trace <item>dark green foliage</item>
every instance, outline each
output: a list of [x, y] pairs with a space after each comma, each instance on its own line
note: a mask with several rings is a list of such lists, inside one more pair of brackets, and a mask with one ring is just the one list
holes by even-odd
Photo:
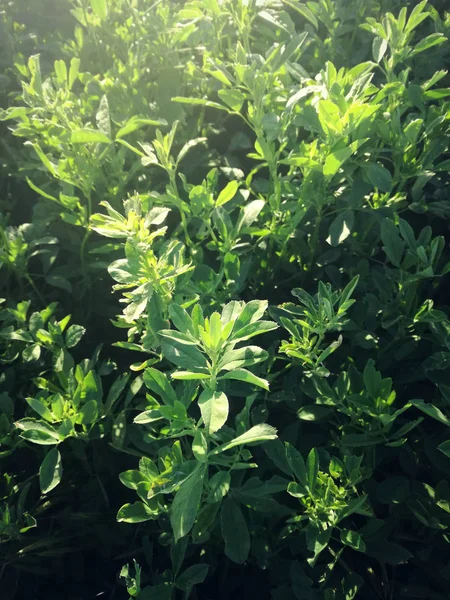
[[442, 2], [401, 2], [382, 0], [207, 0], [152, 2], [145, 0], [19, 0], [0, 7], [0, 275], [0, 463], [0, 585], [2, 600], [93, 597], [150, 599], [269, 598], [276, 600], [331, 600], [448, 597], [450, 553], [450, 352], [448, 223], [450, 215], [450, 91], [448, 79], [450, 18]]

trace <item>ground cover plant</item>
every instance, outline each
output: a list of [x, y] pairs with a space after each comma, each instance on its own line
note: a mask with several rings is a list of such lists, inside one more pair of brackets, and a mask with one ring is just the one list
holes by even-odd
[[449, 245], [450, 17], [443, 2], [380, 0], [194, 0], [185, 2], [138, 0], [18, 0], [0, 5], [0, 364], [0, 587], [2, 600], [33, 598], [170, 600], [255, 597], [277, 600], [386, 600], [402, 598], [447, 599], [450, 580], [450, 394]]

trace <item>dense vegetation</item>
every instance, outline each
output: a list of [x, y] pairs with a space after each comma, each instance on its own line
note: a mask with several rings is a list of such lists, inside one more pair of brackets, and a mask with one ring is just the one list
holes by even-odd
[[406, 598], [447, 599], [450, 582], [450, 363], [449, 276], [450, 160], [449, 16], [443, 2], [380, 0], [166, 0], [4, 0], [0, 6], [0, 362], [0, 594], [2, 599], [147, 600], [254, 598], [281, 600], [386, 600]]

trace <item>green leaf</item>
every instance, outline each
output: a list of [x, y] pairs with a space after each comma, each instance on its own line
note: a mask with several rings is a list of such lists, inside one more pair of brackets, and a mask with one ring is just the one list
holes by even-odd
[[376, 370], [374, 361], [371, 359], [369, 359], [365, 367], [363, 374], [363, 379], [365, 387], [369, 394], [373, 399], [377, 399], [382, 381], [381, 373]]
[[20, 437], [27, 440], [40, 445], [55, 445], [59, 443], [60, 437], [57, 431], [50, 425], [44, 422], [29, 418], [25, 418], [17, 422], [17, 426], [21, 431]]
[[223, 308], [221, 318], [223, 324], [225, 325], [232, 321], [235, 323], [243, 311], [245, 306], [244, 302], [234, 300], [227, 303]]
[[40, 488], [42, 493], [47, 493], [54, 489], [61, 481], [62, 469], [61, 456], [57, 448], [51, 448], [46, 455], [39, 469], [39, 476]]
[[153, 479], [151, 488], [148, 492], [148, 498], [152, 498], [159, 494], [168, 494], [173, 492], [189, 479], [192, 475], [199, 467], [199, 463], [195, 460], [189, 460], [180, 464], [176, 463]]
[[278, 32], [282, 31], [287, 34], [290, 34], [290, 31], [286, 27], [282, 20], [277, 17], [275, 11], [271, 12], [264, 10], [260, 10], [258, 13], [258, 17], [266, 22], [266, 24], [273, 28], [274, 30]]
[[[450, 88], [437, 88], [424, 92], [423, 97], [428, 100], [439, 100], [450, 96]], [[450, 161], [443, 161], [443, 163], [439, 163], [439, 170], [442, 170], [443, 165], [444, 165]], [[437, 165], [434, 170], [437, 170]]]
[[153, 478], [158, 477], [159, 473], [156, 465], [153, 460], [147, 457], [143, 456], [139, 462], [139, 471], [146, 477], [150, 480], [155, 479]]
[[197, 335], [191, 318], [185, 309], [180, 306], [176, 304], [171, 304], [169, 307], [169, 314], [170, 318], [175, 326], [179, 331], [184, 331], [193, 336]]
[[367, 545], [366, 553], [367, 555], [376, 559], [383, 564], [384, 563], [391, 565], [398, 565], [407, 563], [413, 556], [408, 550], [397, 544], [384, 540], [381, 542], [371, 543]]
[[129, 503], [122, 506], [119, 510], [117, 514], [116, 518], [118, 522], [135, 523], [139, 523], [154, 519], [158, 517], [158, 511], [154, 511], [146, 504], [139, 501], [132, 504]]
[[418, 107], [420, 110], [425, 111], [426, 107], [424, 101], [424, 92], [420, 85], [415, 84], [411, 84], [407, 86], [407, 93], [409, 102], [414, 106]]
[[124, 444], [126, 438], [127, 432], [127, 420], [125, 411], [121, 411], [114, 420], [112, 427], [111, 437], [112, 439], [112, 445], [117, 448], [122, 448]]
[[22, 357], [25, 363], [26, 362], [31, 362], [39, 360], [41, 353], [41, 348], [39, 344], [35, 343], [36, 344], [32, 344], [24, 349], [22, 353]]
[[290, 477], [292, 476], [292, 468], [287, 458], [286, 453], [286, 449], [282, 442], [278, 439], [268, 442], [264, 447], [264, 451], [277, 467], [279, 469], [284, 473]]
[[66, 333], [65, 339], [66, 347], [71, 348], [77, 345], [83, 336], [86, 330], [85, 328], [79, 325], [74, 324], [69, 327]]
[[207, 142], [207, 138], [205, 137], [198, 137], [200, 138], [195, 138], [190, 140], [184, 144], [184, 145], [178, 154], [177, 159], [177, 164], [181, 162], [182, 160], [191, 149], [200, 144]]
[[152, 367], [146, 369], [143, 377], [146, 387], [160, 396], [160, 397], [166, 405], [173, 406], [177, 400], [177, 396], [166, 375], [160, 371]]
[[247, 340], [255, 336], [277, 329], [279, 327], [276, 323], [269, 321], [258, 321], [249, 324], [236, 331], [233, 332], [230, 338], [234, 343]]
[[267, 301], [255, 300], [246, 303], [243, 307], [235, 316], [236, 320], [233, 329], [233, 334], [238, 333], [245, 326], [254, 323], [260, 319], [264, 314], [267, 309], [268, 303]]
[[423, 119], [414, 119], [406, 126], [404, 130], [404, 134], [408, 140], [411, 144], [415, 144], [417, 141], [424, 122]]
[[358, 532], [350, 530], [344, 529], [340, 531], [340, 537], [341, 541], [344, 545], [348, 546], [357, 551], [364, 553], [366, 550], [366, 546], [361, 536]]
[[218, 109], [223, 111], [230, 112], [229, 109], [218, 103], [203, 99], [197, 98], [181, 97], [177, 96], [172, 98], [171, 101], [185, 104], [198, 105], [205, 106]]
[[242, 381], [262, 388], [268, 391], [269, 389], [269, 385], [268, 381], [257, 376], [247, 370], [242, 368], [238, 368], [231, 371], [220, 377], [221, 380], [226, 379], [230, 379]]
[[425, 371], [425, 372], [442, 370], [443, 371], [449, 368], [450, 364], [450, 352], [437, 352], [430, 355], [423, 361], [422, 365]]
[[96, 15], [102, 21], [106, 19], [108, 10], [107, 9], [107, 0], [90, 0], [90, 3], [93, 11]]
[[216, 207], [222, 206], [231, 200], [235, 195], [238, 189], [239, 185], [238, 181], [230, 181], [226, 186], [220, 193], [216, 201]]
[[346, 210], [346, 211], [339, 213], [332, 222], [329, 229], [329, 236], [326, 241], [330, 245], [335, 247], [342, 243], [351, 233], [354, 223], [354, 212], [350, 210]]
[[389, 477], [378, 483], [376, 492], [378, 501], [383, 504], [401, 504], [407, 500], [410, 497], [411, 493], [410, 483], [407, 477], [394, 475]]
[[331, 412], [332, 412], [332, 408], [328, 406], [316, 405], [304, 405], [297, 411], [297, 415], [300, 420], [306, 421], [317, 422], [325, 420], [329, 417]]
[[341, 115], [338, 106], [329, 100], [320, 100], [317, 106], [318, 114], [320, 123], [325, 134], [331, 135], [342, 132]]
[[382, 434], [370, 433], [365, 434], [347, 434], [342, 437], [341, 440], [344, 446], [351, 447], [355, 447], [372, 446], [378, 444], [385, 443], [386, 437]]
[[[222, 67], [215, 69], [209, 69], [204, 71], [214, 77], [219, 81], [225, 85], [230, 86], [231, 88], [232, 84], [231, 80], [235, 81], [231, 74]], [[199, 8], [199, 12], [201, 12]]]
[[119, 479], [124, 486], [130, 489], [137, 490], [139, 485], [142, 483], [148, 482], [149, 478], [140, 470], [129, 470], [119, 474]]
[[250, 227], [257, 218], [259, 214], [265, 206], [265, 201], [261, 199], [257, 199], [252, 201], [244, 206], [240, 214], [235, 228], [237, 233], [238, 233], [243, 229]]
[[282, 0], [283, 4], [285, 4], [300, 14], [308, 21], [312, 24], [315, 29], [318, 29], [319, 25], [318, 21], [311, 9], [305, 4], [298, 2], [298, 0]]
[[313, 567], [322, 551], [327, 547], [331, 536], [332, 531], [332, 527], [328, 527], [328, 528], [324, 530], [320, 530], [316, 527], [316, 531], [308, 544], [308, 549], [314, 553], [312, 558], [306, 559], [312, 568]]
[[239, 112], [241, 109], [245, 99], [244, 95], [237, 89], [221, 89], [218, 93], [221, 100], [230, 108], [235, 112]]
[[124, 137], [146, 126], [163, 126], [168, 125], [166, 121], [162, 119], [152, 119], [136, 116], [132, 116], [124, 126], [120, 128], [116, 135], [116, 140], [120, 140]]
[[51, 334], [44, 329], [40, 329], [36, 331], [35, 335], [39, 342], [43, 344], [49, 344], [49, 345], [53, 343], [53, 339], [51, 335]]
[[295, 482], [290, 482], [288, 485], [287, 490], [288, 494], [296, 498], [301, 498], [307, 495], [309, 493], [308, 492], [305, 486], [299, 483]]
[[27, 177], [26, 176], [26, 180], [31, 189], [43, 197], [49, 200], [58, 204], [60, 204], [59, 200], [53, 196], [52, 196], [37, 186]]
[[207, 462], [207, 457], [208, 447], [206, 439], [201, 430], [197, 430], [195, 434], [194, 439], [192, 445], [192, 451], [196, 459], [200, 462]]
[[199, 344], [198, 338], [197, 340], [191, 335], [183, 333], [179, 331], [173, 330], [161, 330], [157, 333], [166, 339], [170, 342], [176, 342], [177, 345], [182, 345], [195, 346]]
[[172, 379], [179, 380], [206, 380], [211, 378], [210, 373], [204, 373], [189, 371], [176, 371], [171, 375]]
[[219, 370], [224, 370], [231, 371], [235, 369], [256, 364], [267, 360], [268, 356], [268, 352], [257, 346], [249, 346], [225, 352], [219, 363]]
[[377, 163], [371, 163], [365, 167], [368, 178], [370, 182], [373, 186], [377, 188], [383, 192], [391, 192], [393, 184], [391, 173], [387, 169], [381, 165]]
[[79, 58], [73, 57], [70, 62], [69, 74], [68, 81], [68, 89], [71, 90], [73, 85], [75, 81], [78, 77], [79, 72], [80, 60]]
[[67, 81], [67, 68], [66, 64], [64, 60], [55, 60], [54, 64], [54, 68], [57, 78], [58, 82], [65, 85]]
[[222, 536], [225, 542], [225, 555], [237, 564], [243, 564], [247, 559], [250, 549], [250, 537], [246, 521], [241, 510], [235, 501], [230, 498], [226, 498], [222, 505], [220, 517]]
[[367, 508], [367, 494], [359, 497], [355, 498], [348, 503], [348, 505], [341, 515], [342, 518], [350, 516], [353, 514], [359, 514], [369, 516], [373, 515], [372, 514], [371, 510]]
[[87, 128], [73, 131], [71, 135], [71, 143], [74, 144], [97, 143], [103, 143], [110, 144], [111, 140], [103, 133], [101, 131]]
[[28, 146], [28, 145], [32, 146], [43, 164], [47, 169], [54, 177], [58, 177], [56, 166], [52, 163], [44, 152], [41, 148], [38, 143], [33, 143], [30, 141], [28, 141], [23, 144]]
[[410, 33], [424, 20], [429, 16], [429, 12], [423, 12], [429, 0], [423, 0], [415, 5], [410, 15], [407, 23], [405, 27], [405, 33]]
[[225, 423], [228, 417], [229, 409], [228, 397], [222, 392], [214, 392], [210, 390], [204, 390], [200, 396], [198, 402], [206, 430], [210, 434], [217, 432]]
[[73, 290], [71, 283], [67, 279], [62, 276], [54, 274], [50, 274], [45, 277], [45, 281], [50, 285], [57, 288], [62, 289], [70, 294], [71, 294]]
[[96, 400], [91, 400], [79, 408], [79, 415], [81, 416], [80, 423], [84, 425], [89, 425], [96, 421], [99, 415], [99, 409], [98, 404]]
[[450, 458], [450, 440], [447, 440], [439, 445], [438, 448], [438, 449], [448, 457]]
[[446, 42], [447, 38], [443, 34], [439, 33], [435, 33], [421, 39], [416, 45], [409, 56], [415, 56], [415, 55], [424, 51], [434, 46], [439, 45]]
[[173, 600], [173, 584], [169, 582], [161, 584], [155, 585], [149, 585], [142, 589], [138, 597], [138, 600]]
[[82, 383], [82, 390], [81, 397], [85, 403], [94, 400], [98, 402], [102, 402], [102, 393], [101, 380], [98, 374], [94, 371], [90, 370], [85, 376]]
[[410, 250], [415, 251], [417, 246], [415, 238], [414, 231], [407, 221], [403, 219], [399, 219], [399, 227], [402, 237], [406, 242]]
[[193, 345], [189, 345], [184, 341], [181, 343], [173, 338], [169, 339], [164, 337], [161, 341], [161, 346], [164, 357], [177, 366], [190, 371], [194, 371], [199, 368], [206, 369], [207, 363], [205, 356]]
[[233, 447], [240, 445], [257, 442], [260, 443], [269, 440], [277, 439], [277, 429], [267, 424], [263, 423], [254, 426], [246, 432], [229, 442], [217, 447], [209, 453], [211, 455], [215, 455], [225, 451]]
[[308, 479], [305, 462], [300, 452], [290, 444], [286, 442], [285, 446], [286, 450], [286, 456], [290, 467], [293, 473], [297, 479], [303, 487], [308, 487]]
[[209, 498], [211, 502], [215, 503], [219, 502], [227, 495], [230, 488], [231, 478], [229, 471], [220, 471], [212, 476], [209, 482]]
[[108, 266], [108, 272], [113, 279], [118, 282], [127, 284], [134, 281], [134, 275], [130, 272], [128, 262], [124, 259], [120, 259], [115, 261]]
[[54, 419], [52, 413], [48, 407], [44, 403], [37, 399], [31, 398], [26, 398], [26, 401], [33, 410], [47, 421], [52, 422]]
[[209, 569], [209, 565], [205, 564], [197, 564], [191, 566], [178, 576], [175, 582], [176, 587], [181, 590], [186, 591], [190, 590], [192, 586], [197, 585], [203, 582], [206, 578]]
[[186, 481], [184, 481], [176, 493], [170, 512], [170, 520], [174, 536], [176, 542], [189, 533], [193, 526], [196, 518], [203, 489], [203, 485], [205, 470], [205, 465], [200, 465], [191, 475]]
[[121, 374], [123, 375], [119, 375], [111, 386], [109, 390], [105, 405], [105, 415], [109, 412], [124, 390], [128, 382], [130, 376], [126, 373]]
[[170, 553], [170, 557], [172, 565], [172, 571], [174, 576], [178, 577], [181, 568], [184, 561], [186, 557], [186, 553], [187, 547], [189, 543], [189, 539], [185, 537], [175, 544], [171, 545]]
[[394, 223], [386, 217], [381, 223], [381, 239], [383, 243], [383, 249], [392, 264], [398, 267], [400, 266], [405, 248], [405, 244], [401, 238], [398, 230]]
[[353, 150], [350, 148], [343, 148], [332, 153], [327, 156], [323, 169], [323, 174], [330, 179], [336, 174], [343, 163], [353, 154]]
[[308, 455], [306, 463], [307, 481], [309, 489], [312, 491], [314, 490], [316, 484], [319, 471], [319, 456], [317, 451], [314, 447]]
[[196, 522], [192, 531], [192, 538], [195, 544], [196, 543], [208, 536], [208, 532], [213, 528], [214, 528], [217, 521], [216, 517], [222, 503], [216, 502], [218, 503], [204, 503], [199, 513]]
[[210, 347], [215, 350], [221, 347], [221, 343], [222, 326], [220, 314], [218, 312], [214, 312], [211, 316], [209, 320], [209, 326]]
[[109, 106], [108, 99], [105, 93], [101, 98], [98, 110], [96, 114], [96, 122], [98, 129], [108, 137], [108, 140], [111, 136], [111, 123]]
[[426, 415], [443, 424], [450, 427], [450, 419], [444, 415], [444, 413], [437, 407], [430, 403], [426, 403], [420, 399], [414, 399], [410, 400], [410, 404], [426, 414]]
[[386, 52], [388, 47], [388, 43], [386, 39], [379, 37], [375, 37], [373, 41], [372, 48], [372, 52], [374, 59], [376, 63], [380, 63]]

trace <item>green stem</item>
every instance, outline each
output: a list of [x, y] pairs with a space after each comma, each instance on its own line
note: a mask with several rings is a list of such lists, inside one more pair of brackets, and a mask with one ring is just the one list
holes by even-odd
[[187, 227], [187, 223], [185, 215], [183, 210], [180, 205], [180, 211], [181, 221], [186, 242], [187, 246], [191, 247], [194, 245], [189, 235]]
[[86, 230], [82, 242], [80, 246], [80, 260], [83, 277], [84, 282], [86, 283], [88, 279], [85, 260], [85, 253], [86, 245], [90, 236], [91, 232], [90, 227], [90, 218], [92, 214], [92, 200], [91, 195], [89, 190], [85, 194], [87, 201], [87, 213], [86, 224], [85, 226]]
[[308, 271], [311, 271], [314, 263], [315, 254], [315, 250], [317, 245], [322, 214], [322, 207], [318, 208], [318, 213], [316, 219], [313, 233], [309, 244], [311, 252], [311, 256], [310, 261], [308, 267]]
[[29, 274], [27, 272], [26, 277], [26, 279], [32, 288], [34, 292], [43, 306], [45, 307], [46, 303], [45, 299], [44, 299], [33, 280]]
[[191, 247], [194, 245], [188, 233], [186, 217], [183, 210], [182, 205], [181, 206], [182, 201], [179, 195], [176, 180], [176, 170], [168, 171], [169, 179], [169, 188], [172, 195], [180, 201], [179, 209], [181, 220], [181, 225], [184, 233], [187, 246]]
[[87, 229], [83, 238], [82, 242], [80, 246], [80, 257], [81, 267], [83, 274], [83, 279], [86, 281], [88, 277], [87, 276], [86, 266], [85, 261], [85, 250], [87, 242], [90, 236], [91, 230]]

